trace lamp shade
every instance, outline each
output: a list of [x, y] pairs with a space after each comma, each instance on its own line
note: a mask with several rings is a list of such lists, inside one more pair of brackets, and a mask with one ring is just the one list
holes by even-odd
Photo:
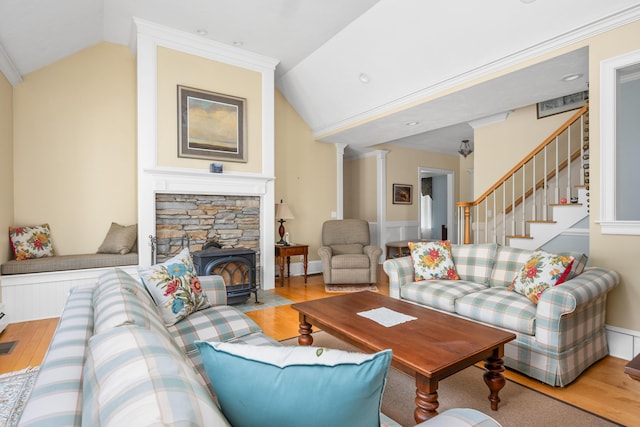
[[290, 209], [288, 205], [289, 204], [284, 203], [280, 203], [275, 205], [275, 218], [278, 219], [293, 219], [295, 218]]

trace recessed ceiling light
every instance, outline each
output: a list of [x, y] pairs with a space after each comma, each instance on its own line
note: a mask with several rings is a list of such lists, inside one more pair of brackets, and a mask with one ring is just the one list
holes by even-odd
[[361, 83], [367, 84], [370, 82], [370, 78], [368, 74], [364, 73], [361, 73], [358, 77]]
[[406, 125], [409, 126], [415, 126], [419, 124], [419, 122], [415, 121], [410, 121], [412, 122], [407, 122]]
[[567, 74], [561, 77], [561, 81], [569, 82], [572, 81], [576, 80], [582, 77], [584, 75], [581, 73], [570, 73], [572, 74]]
[[197, 29], [196, 32], [198, 35], [205, 36], [209, 33], [208, 32], [206, 29], [199, 28], [201, 29]]

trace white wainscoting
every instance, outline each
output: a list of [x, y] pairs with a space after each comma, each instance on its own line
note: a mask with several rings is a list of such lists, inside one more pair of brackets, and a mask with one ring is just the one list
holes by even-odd
[[[57, 317], [61, 315], [71, 287], [86, 285], [94, 285], [100, 276], [114, 267], [72, 270], [0, 276], [0, 283], [2, 290], [2, 300], [10, 323], [29, 321]], [[137, 266], [122, 266], [117, 267], [137, 278]]]
[[386, 231], [384, 243], [393, 241], [417, 239], [419, 238], [419, 221], [391, 221], [386, 223], [385, 231]]

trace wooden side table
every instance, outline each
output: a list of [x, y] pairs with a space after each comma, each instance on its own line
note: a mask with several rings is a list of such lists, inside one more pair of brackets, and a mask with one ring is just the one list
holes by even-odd
[[276, 259], [279, 259], [280, 273], [280, 282], [283, 287], [284, 285], [284, 267], [285, 259], [286, 257], [287, 269], [287, 276], [290, 277], [290, 256], [303, 255], [304, 283], [307, 283], [308, 250], [308, 245], [296, 244], [291, 244], [287, 246], [283, 245], [275, 245], [275, 255]]
[[639, 381], [640, 381], [640, 355], [639, 353], [636, 357], [627, 363], [623, 371], [633, 379]]

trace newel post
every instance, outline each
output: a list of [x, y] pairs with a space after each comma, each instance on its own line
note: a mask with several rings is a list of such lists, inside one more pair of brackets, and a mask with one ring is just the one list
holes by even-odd
[[471, 219], [470, 221], [471, 213], [471, 206], [467, 205], [465, 206], [464, 207], [464, 244], [470, 244], [471, 242]]

